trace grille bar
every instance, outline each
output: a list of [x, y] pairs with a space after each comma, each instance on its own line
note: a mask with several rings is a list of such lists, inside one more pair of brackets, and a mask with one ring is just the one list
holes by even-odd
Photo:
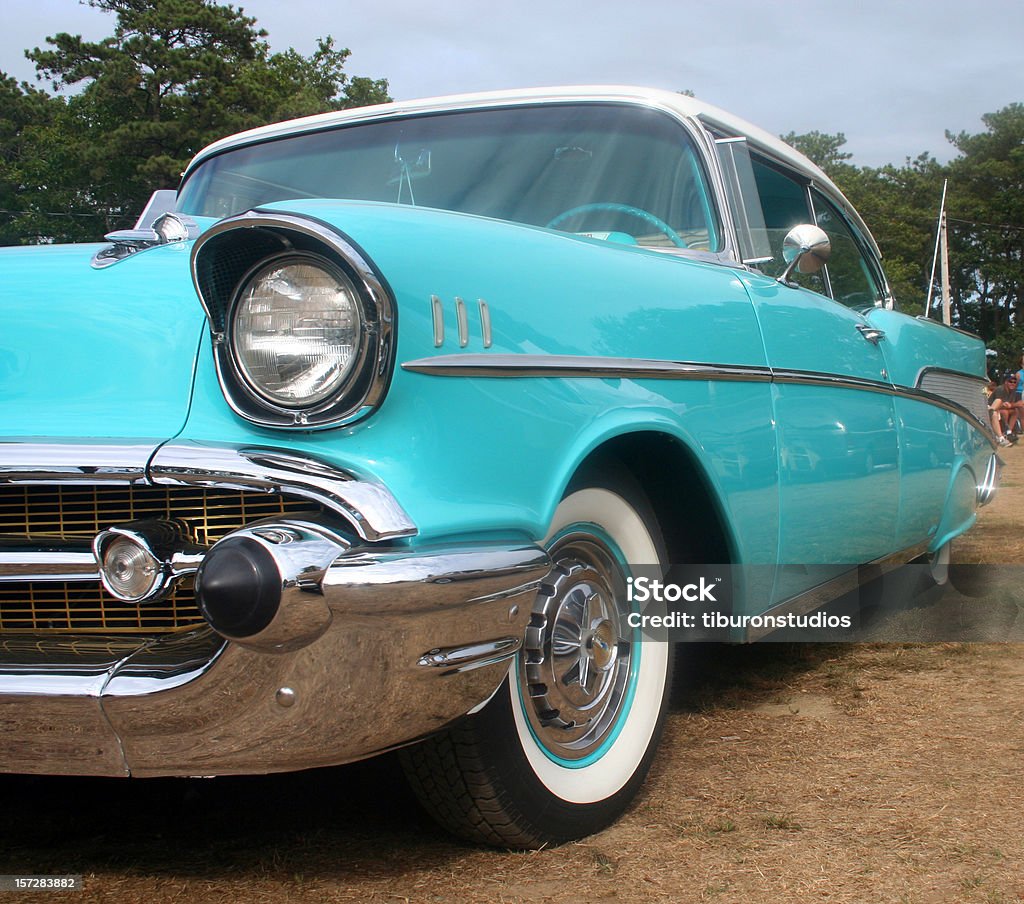
[[116, 600], [105, 593], [99, 584], [63, 583], [12, 582], [0, 584], [0, 633], [94, 632], [108, 634], [132, 633], [136, 634], [165, 633], [192, 629], [204, 623], [195, 601], [193, 583], [179, 585], [171, 595], [162, 601], [138, 606]]
[[98, 580], [99, 576], [95, 557], [89, 541], [84, 539], [76, 540], [44, 538], [43, 542], [33, 542], [21, 537], [0, 536], [0, 582], [17, 580], [28, 581], [67, 581]]

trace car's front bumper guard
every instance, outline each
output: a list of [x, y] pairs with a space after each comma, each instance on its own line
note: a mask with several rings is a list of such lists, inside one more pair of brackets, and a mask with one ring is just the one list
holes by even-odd
[[[0, 642], [0, 767], [3, 771], [78, 774], [193, 775], [266, 772], [333, 764], [361, 758], [426, 735], [475, 708], [495, 691], [520, 645], [539, 582], [549, 569], [548, 556], [539, 547], [479, 545], [418, 550], [350, 548], [323, 572], [319, 584], [285, 596], [268, 633], [240, 642], [226, 641], [209, 628], [143, 642], [76, 636], [49, 638], [15, 634]], [[296, 642], [282, 641], [290, 624], [296, 630]]]
[[[475, 543], [412, 547], [367, 543], [330, 522], [281, 519], [247, 526], [215, 543], [203, 559], [197, 596], [205, 611], [203, 581], [220, 587], [207, 616], [216, 623], [231, 595], [232, 569], [214, 576], [215, 553], [235, 546], [255, 550], [264, 570], [277, 569], [271, 611], [253, 624], [233, 622], [220, 635], [211, 628], [144, 639], [80, 634], [0, 634], [0, 771], [60, 774], [204, 775], [279, 771], [340, 763], [365, 757], [420, 738], [480, 706], [497, 689], [520, 646], [538, 587], [550, 564], [546, 551], [533, 544]], [[98, 563], [80, 543], [0, 541], [0, 581], [97, 579]], [[217, 474], [207, 469], [184, 476], [188, 481], [218, 486]], [[21, 480], [55, 480], [53, 473], [21, 471]], [[320, 474], [319, 498], [331, 491]], [[253, 476], [235, 474], [235, 481], [249, 483]], [[344, 487], [350, 508], [352, 484]]]

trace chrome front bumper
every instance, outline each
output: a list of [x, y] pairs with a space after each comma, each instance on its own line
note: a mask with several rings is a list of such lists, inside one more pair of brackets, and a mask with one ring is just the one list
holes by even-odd
[[[268, 490], [304, 488], [322, 504], [326, 498], [353, 529], [345, 534], [334, 521], [327, 531], [337, 542], [337, 555], [324, 567], [296, 569], [297, 581], [285, 577], [278, 616], [266, 633], [229, 641], [209, 627], [152, 637], [0, 632], [0, 772], [151, 776], [261, 773], [335, 764], [363, 758], [423, 737], [478, 707], [495, 692], [519, 649], [539, 584], [550, 565], [546, 552], [534, 544], [483, 543], [417, 547], [368, 542], [368, 536], [409, 534], [415, 529], [382, 488], [362, 486], [350, 475], [334, 475], [324, 465], [269, 450], [219, 450], [220, 469], [208, 466], [217, 456], [204, 456], [186, 469], [159, 469], [160, 454], [137, 468], [67, 465], [59, 476], [52, 468], [20, 468], [0, 457], [0, 483], [40, 482], [173, 481], [202, 486], [262, 486]], [[0, 561], [0, 581], [47, 580], [48, 550], [30, 543], [5, 543]], [[70, 570], [62, 550], [53, 548], [54, 568], [64, 579], [95, 580], [96, 564], [78, 560]], [[260, 537], [294, 530], [293, 523], [257, 524]]]

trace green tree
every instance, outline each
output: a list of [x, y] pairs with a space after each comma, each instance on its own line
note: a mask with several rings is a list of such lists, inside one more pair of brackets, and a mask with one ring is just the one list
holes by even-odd
[[831, 134], [815, 131], [805, 134], [788, 133], [781, 138], [816, 163], [839, 187], [870, 226], [882, 253], [887, 277], [898, 307], [910, 313], [922, 313], [926, 301], [936, 217], [944, 171], [934, 158], [924, 154], [900, 167], [889, 165], [878, 168], [861, 168], [851, 163], [852, 154], [843, 149], [847, 139], [842, 132]]
[[833, 172], [852, 157], [851, 153], [840, 150], [847, 140], [842, 132], [831, 134], [815, 131], [799, 134], [792, 131], [782, 136], [782, 140], [803, 154], [828, 174], [834, 178]]
[[[62, 101], [30, 86], [0, 73], [0, 244], [16, 244], [26, 232], [33, 232], [33, 202], [39, 183], [39, 150], [62, 107]], [[73, 223], [71, 209], [64, 209], [66, 223]]]
[[[973, 135], [963, 132], [946, 136], [961, 154], [949, 166], [949, 214], [954, 284], [966, 299], [965, 305], [975, 308], [976, 329], [988, 339], [994, 339], [1021, 322], [1024, 311], [1024, 104], [1016, 103], [981, 118], [987, 130]], [[1013, 345], [1019, 345], [1019, 338], [1011, 338]]]
[[923, 154], [913, 160], [907, 160], [902, 166], [888, 165], [878, 168], [848, 167], [836, 182], [869, 224], [882, 252], [887, 277], [899, 308], [908, 313], [923, 313], [928, 296], [928, 285], [934, 248], [938, 209], [946, 170], [931, 155]]
[[[26, 53], [54, 90], [79, 89], [71, 96], [50, 98], [54, 104], [35, 126], [22, 129], [20, 142], [34, 145], [35, 172], [20, 171], [26, 185], [36, 186], [31, 209], [11, 224], [25, 233], [56, 240], [101, 236], [107, 230], [131, 224], [153, 190], [175, 186], [189, 158], [211, 141], [240, 130], [291, 117], [388, 100], [386, 81], [350, 76], [343, 70], [350, 51], [336, 47], [332, 38], [323, 38], [308, 58], [291, 49], [271, 54], [264, 31], [239, 9], [207, 0], [89, 0], [89, 5], [116, 16], [113, 36], [93, 43], [63, 32], [47, 39], [48, 47]], [[84, 206], [97, 215], [92, 218], [44, 217], [42, 211], [66, 213]], [[1, 138], [0, 152], [25, 154]], [[22, 90], [21, 107], [39, 100]]]

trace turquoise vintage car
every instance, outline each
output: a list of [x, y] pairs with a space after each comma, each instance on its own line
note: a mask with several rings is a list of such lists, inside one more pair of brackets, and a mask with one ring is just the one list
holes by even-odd
[[973, 335], [896, 312], [869, 229], [826, 175], [779, 140], [723, 112], [671, 92], [599, 87], [464, 96], [346, 111], [271, 126], [216, 142], [192, 160], [176, 193], [157, 196], [134, 230], [112, 234], [106, 245], [3, 250], [4, 328], [0, 341], [0, 769], [11, 772], [137, 776], [259, 773], [344, 763], [398, 747], [417, 794], [445, 826], [469, 838], [520, 848], [578, 838], [612, 821], [634, 796], [653, 758], [665, 711], [674, 646], [642, 636], [625, 582], [646, 568], [754, 566], [761, 578], [736, 585], [729, 614], [804, 613], [850, 585], [866, 565], [930, 556], [939, 578], [950, 544], [997, 488], [998, 461], [986, 418], [983, 344]]

